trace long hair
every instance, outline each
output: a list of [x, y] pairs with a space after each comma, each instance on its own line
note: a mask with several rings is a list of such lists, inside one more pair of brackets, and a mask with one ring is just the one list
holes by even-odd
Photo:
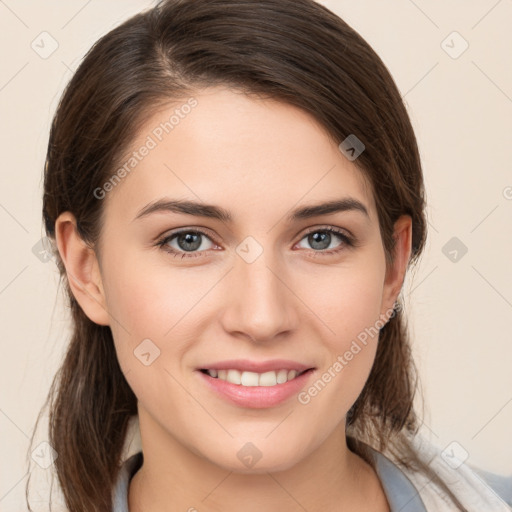
[[[44, 407], [49, 406], [49, 442], [59, 455], [54, 464], [69, 512], [110, 512], [112, 492], [120, 467], [123, 444], [130, 418], [137, 413], [137, 401], [118, 364], [110, 328], [93, 323], [84, 313], [71, 293], [62, 262], [55, 248], [55, 221], [62, 212], [69, 211], [76, 217], [79, 235], [93, 247], [101, 232], [103, 203], [93, 192], [111, 177], [138, 131], [157, 107], [184, 97], [205, 86], [223, 85], [288, 103], [312, 115], [338, 144], [353, 134], [366, 146], [354, 163], [372, 186], [387, 265], [393, 263], [393, 224], [403, 213], [412, 217], [412, 251], [409, 266], [417, 262], [426, 241], [425, 193], [419, 152], [413, 128], [398, 89], [384, 63], [362, 37], [331, 11], [312, 0], [164, 0], [154, 7], [127, 20], [94, 43], [64, 91], [51, 125], [44, 175], [43, 220], [65, 288], [72, 315], [72, 337], [60, 369], [55, 376]], [[364, 389], [347, 414], [347, 446], [374, 466], [364, 443], [382, 450], [388, 446], [405, 466], [424, 471], [464, 510], [443, 482], [415, 454], [409, 439], [419, 430], [419, 421], [412, 404], [418, 384], [402, 309], [398, 310], [380, 331], [375, 361]]]

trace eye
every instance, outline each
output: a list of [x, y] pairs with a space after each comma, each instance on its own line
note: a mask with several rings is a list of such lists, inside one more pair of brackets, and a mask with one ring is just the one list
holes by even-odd
[[[317, 252], [329, 254], [334, 254], [346, 248], [355, 246], [355, 243], [353, 239], [342, 231], [336, 228], [330, 227], [328, 228], [315, 228], [309, 231], [302, 240], [306, 240], [309, 245]], [[335, 239], [341, 240], [341, 244], [340, 244], [332, 250], [326, 251]]]
[[208, 243], [205, 244], [205, 240], [208, 240], [215, 246], [210, 237], [204, 232], [200, 230], [182, 230], [166, 236], [157, 243], [157, 246], [170, 253], [176, 257], [181, 255], [182, 258], [201, 256], [203, 252], [213, 247], [208, 247]]
[[[217, 250], [215, 244], [207, 233], [198, 229], [188, 229], [172, 233], [164, 237], [156, 243], [157, 246], [176, 257], [186, 258], [202, 256], [209, 249]], [[337, 253], [347, 248], [356, 246], [355, 240], [337, 228], [330, 227], [328, 228], [314, 228], [307, 232], [301, 241], [306, 240], [316, 253], [328, 255]], [[332, 250], [327, 250], [335, 238], [342, 242]], [[210, 242], [210, 247], [209, 244], [206, 240]]]

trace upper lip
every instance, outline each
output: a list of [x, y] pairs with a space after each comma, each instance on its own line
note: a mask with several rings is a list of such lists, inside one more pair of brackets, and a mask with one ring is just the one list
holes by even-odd
[[283, 369], [301, 371], [307, 370], [314, 367], [313, 366], [300, 363], [292, 360], [278, 359], [262, 361], [255, 361], [238, 359], [236, 360], [227, 360], [208, 364], [199, 368], [200, 369], [209, 370], [213, 369], [218, 370], [236, 369], [242, 371], [249, 371], [257, 373], [264, 373], [270, 371], [277, 371]]

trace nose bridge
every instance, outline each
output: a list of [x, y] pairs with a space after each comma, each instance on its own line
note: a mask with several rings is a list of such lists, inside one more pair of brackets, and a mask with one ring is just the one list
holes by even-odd
[[230, 331], [241, 331], [254, 340], [263, 340], [272, 338], [282, 331], [291, 329], [294, 321], [293, 305], [290, 299], [291, 293], [282, 281], [284, 277], [279, 260], [273, 257], [273, 251], [269, 248], [265, 249], [254, 240], [244, 240], [237, 249], [237, 256], [234, 269], [230, 277], [231, 299], [228, 306], [229, 310], [225, 312], [225, 328]]

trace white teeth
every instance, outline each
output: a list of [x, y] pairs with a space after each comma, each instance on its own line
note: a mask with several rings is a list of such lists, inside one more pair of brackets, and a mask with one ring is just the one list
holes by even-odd
[[277, 374], [277, 383], [279, 384], [287, 382], [287, 378], [288, 372], [287, 370], [279, 370], [279, 372]]
[[241, 372], [235, 369], [230, 369], [228, 370], [227, 371], [227, 375], [226, 380], [231, 383], [240, 385], [241, 383]]
[[299, 373], [295, 370], [289, 370], [283, 369], [276, 371], [269, 371], [261, 374], [254, 372], [244, 371], [242, 372], [236, 369], [218, 370], [206, 370], [210, 377], [217, 378], [234, 384], [251, 387], [252, 386], [274, 386], [278, 384], [282, 384], [297, 377]]
[[[259, 382], [259, 376], [257, 373], [245, 371], [241, 375], [241, 381], [240, 383], [244, 386], [258, 386]], [[229, 383], [234, 381], [229, 380], [229, 376], [228, 375], [228, 379]]]
[[277, 384], [277, 376], [275, 371], [270, 371], [265, 373], [264, 373], [259, 376], [259, 385], [262, 386], [273, 386]]

